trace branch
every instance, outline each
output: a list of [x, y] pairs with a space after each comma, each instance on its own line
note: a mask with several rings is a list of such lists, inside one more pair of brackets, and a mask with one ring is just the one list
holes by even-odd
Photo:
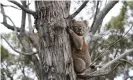
[[99, 13], [98, 5], [99, 7], [99, 2], [101, 1], [97, 1], [96, 11], [94, 17], [93, 23], [92, 23], [91, 27], [90, 31], [91, 30], [95, 22], [98, 11]]
[[12, 22], [12, 23], [14, 27], [15, 35], [18, 36], [17, 32], [17, 28], [14, 23], [10, 17], [4, 14], [3, 13], [3, 17], [7, 18], [6, 17]]
[[81, 74], [78, 75], [79, 77], [84, 78], [91, 78], [97, 76], [102, 76], [108, 74], [112, 71], [109, 67], [110, 66], [115, 63], [119, 60], [127, 55], [131, 54], [132, 53], [133, 55], [133, 48], [131, 49], [126, 51], [118, 57], [109, 62], [103, 66], [103, 67], [96, 71], [89, 73], [90, 72], [85, 72]]
[[20, 8], [10, 5], [5, 5], [1, 3], [0, 4], [1, 4], [5, 7], [11, 7], [16, 9], [21, 10]]
[[[92, 64], [98, 60], [98, 58], [102, 56], [103, 54], [107, 52], [110, 47], [114, 45], [122, 39], [123, 38], [120, 38], [110, 44], [101, 54], [100, 52], [100, 56], [99, 54], [92, 63]], [[132, 29], [133, 25], [129, 28], [129, 29], [123, 36], [123, 37]]]
[[[3, 6], [5, 5], [1, 4], [0, 3], [1, 9], [1, 13], [5, 15], [5, 12]], [[6, 17], [3, 16], [3, 22], [6, 22], [7, 23]]]
[[113, 7], [117, 2], [118, 4], [118, 1], [111, 1], [101, 10], [103, 11], [100, 11], [96, 17], [96, 19], [94, 25], [93, 25], [91, 30], [92, 34], [95, 34], [98, 29], [98, 27], [99, 29], [101, 25], [103, 21], [103, 20], [106, 15]]
[[[0, 37], [3, 38], [10, 47], [16, 52], [23, 55], [32, 55], [36, 54], [36, 52], [32, 52], [24, 53], [26, 52], [21, 52], [13, 48], [13, 46], [11, 46], [9, 42], [2, 36]], [[32, 54], [29, 54], [30, 53]]]
[[110, 69], [99, 70], [92, 72], [87, 72], [80, 74], [78, 74], [78, 77], [86, 79], [89, 79], [93, 77], [99, 76], [103, 76], [109, 74], [110, 71], [111, 73], [111, 69], [109, 68]]
[[131, 65], [132, 66], [133, 66], [133, 62], [129, 61], [125, 59], [121, 59], [119, 60], [127, 63]]
[[103, 76], [107, 75], [116, 69], [120, 64], [121, 63], [117, 63], [112, 69], [110, 67], [103, 70], [104, 69], [100, 70], [102, 69], [92, 72], [87, 72], [80, 74], [78, 74], [78, 77], [86, 79], [93, 78], [91, 77]]
[[[35, 29], [33, 29], [31, 16], [32, 15], [28, 14], [28, 21], [29, 25], [28, 23], [29, 29], [29, 31], [32, 35], [34, 30]], [[28, 6], [27, 8], [29, 9], [29, 5]], [[29, 2], [28, 0], [28, 4], [30, 4]]]
[[6, 19], [6, 17], [10, 19], [9, 20], [13, 23], [13, 26], [9, 25], [6, 21], [1, 23], [2, 24], [8, 28], [9, 29], [10, 29], [14, 31], [18, 31], [18, 33], [21, 29], [15, 26], [14, 22], [13, 22], [9, 16], [2, 14], [4, 16], [2, 17]]
[[89, 1], [85, 1], [73, 14], [68, 16], [68, 18], [71, 18], [72, 19], [84, 8]]
[[[3, 16], [3, 22], [0, 23], [2, 24], [7, 27], [7, 28], [15, 31], [15, 26], [18, 32], [19, 30], [20, 32], [20, 28], [16, 27], [10, 17], [8, 17], [5, 13], [3, 6], [3, 4], [0, 5], [1, 7], [1, 12]], [[6, 17], [10, 19], [9, 20], [13, 23], [14, 26], [9, 25], [7, 22]]]
[[10, 2], [16, 5], [21, 8], [21, 9], [27, 13], [32, 14], [34, 17], [35, 15], [35, 11], [33, 11], [23, 6], [19, 3], [16, 1], [11, 0], [8, 2]]
[[[4, 22], [2, 22], [3, 25], [9, 29], [13, 30], [14, 31], [15, 31], [14, 27], [16, 26], [12, 26]], [[20, 28], [16, 27], [17, 31], [20, 32]]]
[[126, 51], [122, 54], [116, 58], [104, 65], [101, 69], [105, 69], [106, 68], [114, 63], [127, 55], [131, 54], [132, 53], [133, 55], [133, 48], [131, 49]]
[[[26, 12], [24, 11], [22, 11], [21, 24], [21, 33], [25, 31], [25, 24], [26, 16]], [[26, 7], [26, 1], [21, 1], [23, 6]]]

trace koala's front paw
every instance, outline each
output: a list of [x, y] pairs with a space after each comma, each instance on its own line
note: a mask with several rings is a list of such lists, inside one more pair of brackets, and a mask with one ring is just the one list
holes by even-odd
[[69, 27], [66, 27], [66, 31], [69, 32]]
[[73, 33], [73, 30], [71, 29], [68, 30], [69, 33]]
[[74, 32], [68, 27], [66, 27], [66, 31], [69, 33], [70, 33]]

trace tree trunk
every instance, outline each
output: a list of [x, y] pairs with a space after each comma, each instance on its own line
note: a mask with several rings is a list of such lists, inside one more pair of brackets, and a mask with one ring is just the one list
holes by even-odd
[[73, 68], [73, 64], [72, 57], [71, 53], [70, 40], [67, 33], [66, 32], [65, 28], [68, 26], [69, 26], [69, 19], [64, 19], [69, 15], [70, 5], [70, 1], [37, 1], [35, 2], [37, 14], [36, 22], [35, 20], [36, 28], [38, 29], [39, 41], [39, 51], [38, 56], [40, 67], [37, 68], [37, 75], [39, 80], [76, 80], [76, 76]]

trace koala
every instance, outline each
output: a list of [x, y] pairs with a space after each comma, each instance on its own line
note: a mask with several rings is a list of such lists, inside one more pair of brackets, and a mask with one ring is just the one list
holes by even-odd
[[85, 71], [87, 67], [88, 68], [91, 63], [91, 59], [88, 49], [88, 45], [85, 41], [84, 35], [86, 31], [85, 31], [87, 27], [88, 26], [87, 21], [83, 20], [85, 21], [80, 21], [72, 20], [71, 22], [70, 20], [70, 25], [72, 29], [68, 28], [67, 29], [68, 34], [69, 34], [71, 40], [72, 52], [73, 59], [74, 63], [74, 68], [76, 73], [78, 74], [84, 72], [84, 69]]

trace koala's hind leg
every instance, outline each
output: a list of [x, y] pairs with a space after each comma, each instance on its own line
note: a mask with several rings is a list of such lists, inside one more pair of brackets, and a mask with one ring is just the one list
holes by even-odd
[[75, 58], [74, 63], [75, 71], [78, 73], [82, 73], [86, 68], [86, 64], [84, 60], [80, 58]]

